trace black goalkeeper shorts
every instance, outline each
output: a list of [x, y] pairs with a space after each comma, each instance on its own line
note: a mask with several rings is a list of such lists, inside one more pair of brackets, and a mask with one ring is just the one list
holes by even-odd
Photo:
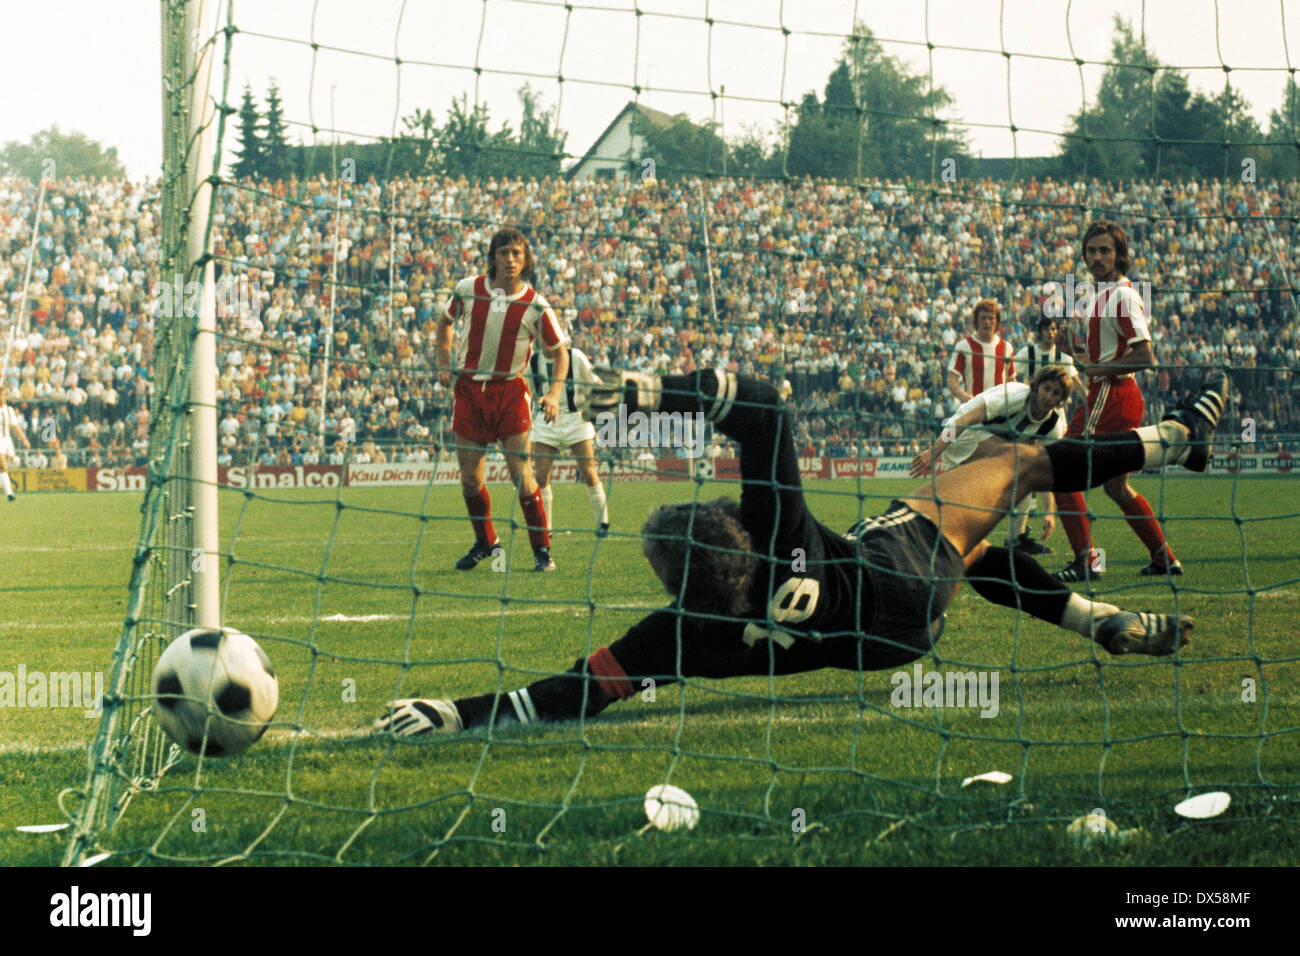
[[907, 663], [930, 651], [942, 633], [944, 614], [965, 575], [962, 557], [931, 520], [896, 499], [884, 515], [861, 522], [852, 530], [858, 536], [858, 551], [869, 572], [862, 582], [873, 590], [873, 620], [863, 629], [868, 636], [862, 651], [864, 669], [880, 669]]

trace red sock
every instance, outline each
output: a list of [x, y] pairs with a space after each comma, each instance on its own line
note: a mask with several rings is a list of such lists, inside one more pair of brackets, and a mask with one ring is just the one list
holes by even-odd
[[547, 527], [546, 513], [539, 488], [530, 495], [520, 495], [520, 502], [528, 527], [528, 532], [530, 543], [534, 551], [542, 547], [550, 547], [550, 537]]
[[1124, 504], [1122, 508], [1129, 524], [1148, 550], [1153, 561], [1162, 567], [1174, 560], [1173, 552], [1168, 548], [1160, 523], [1156, 520], [1147, 500], [1141, 494], [1136, 494], [1134, 498]]
[[1055, 493], [1055, 501], [1059, 518], [1069, 541], [1074, 556], [1087, 555], [1092, 561], [1092, 544], [1090, 532], [1090, 522], [1087, 516], [1087, 506], [1083, 495], [1077, 492]]
[[470, 516], [477, 542], [486, 547], [497, 543], [497, 538], [491, 518], [491, 502], [489, 493], [484, 485], [474, 497], [465, 496], [465, 501], [468, 512]]
[[587, 659], [590, 672], [597, 678], [601, 690], [612, 700], [620, 700], [631, 696], [637, 692], [637, 686], [628, 676], [624, 669], [614, 656], [608, 647], [602, 647]]

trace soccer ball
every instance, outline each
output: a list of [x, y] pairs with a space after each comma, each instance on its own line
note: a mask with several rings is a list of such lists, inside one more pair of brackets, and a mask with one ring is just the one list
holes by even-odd
[[160, 657], [152, 675], [153, 713], [160, 727], [173, 740], [192, 753], [208, 756], [231, 756], [246, 750], [264, 734], [278, 706], [278, 685], [271, 662], [260, 646], [248, 635], [229, 627], [220, 629], [196, 628], [175, 639]]

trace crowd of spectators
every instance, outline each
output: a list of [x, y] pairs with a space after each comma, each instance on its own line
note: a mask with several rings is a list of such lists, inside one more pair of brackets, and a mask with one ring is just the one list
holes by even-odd
[[[702, 181], [455, 181], [437, 178], [339, 184], [321, 179], [220, 187], [214, 204], [213, 253], [218, 265], [219, 444], [222, 464], [428, 460], [448, 442], [448, 399], [433, 370], [433, 324], [456, 280], [481, 270], [490, 235], [502, 224], [517, 224], [530, 236], [537, 259], [536, 287], [554, 304], [594, 362], [666, 372], [718, 364], [785, 384], [798, 408], [802, 454], [911, 453], [956, 406], [945, 386], [946, 363], [979, 298], [1002, 303], [1003, 335], [1017, 347], [1029, 341], [1044, 309], [1068, 313], [1064, 295], [1082, 271], [1077, 239], [1089, 219], [1104, 214], [1129, 230], [1133, 281], [1149, 284], [1157, 372], [1143, 374], [1150, 416], [1197, 384], [1203, 366], [1230, 364], [1238, 387], [1236, 414], [1255, 418], [1259, 443], [1290, 446], [1300, 428], [1293, 374], [1300, 365], [1295, 280], [1300, 273], [1300, 184], [1219, 181], [1158, 183], [958, 182], [953, 184]], [[53, 181], [45, 198], [22, 326], [17, 327], [38, 185], [0, 178], [0, 330], [10, 344], [3, 377], [32, 439], [31, 467], [142, 463], [147, 449], [158, 321], [193, 305], [188, 291], [163, 274], [158, 185], [121, 180]]]

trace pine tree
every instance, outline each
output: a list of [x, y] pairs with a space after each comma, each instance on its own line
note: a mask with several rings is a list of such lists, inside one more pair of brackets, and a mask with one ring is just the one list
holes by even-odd
[[1300, 176], [1300, 87], [1291, 75], [1287, 80], [1280, 107], [1270, 112], [1268, 139], [1273, 145], [1266, 151], [1267, 167], [1261, 172], [1271, 179], [1288, 179]]
[[241, 105], [238, 114], [238, 133], [241, 144], [232, 174], [235, 179], [256, 179], [263, 175], [264, 166], [263, 123], [252, 94], [250, 87], [246, 84]]
[[267, 109], [262, 147], [263, 153], [262, 175], [269, 179], [276, 180], [287, 179], [291, 173], [289, 157], [289, 146], [286, 135], [286, 126], [283, 116], [283, 106], [278, 86], [273, 79], [269, 86], [266, 98]]
[[944, 88], [933, 86], [927, 76], [912, 73], [904, 63], [886, 54], [882, 45], [866, 27], [860, 24], [828, 81], [821, 101], [813, 91], [806, 94], [798, 107], [796, 122], [788, 133], [788, 174], [847, 179], [882, 176], [897, 178], [934, 176], [938, 160], [965, 156], [968, 150], [962, 137], [942, 115], [952, 104], [953, 98]]

